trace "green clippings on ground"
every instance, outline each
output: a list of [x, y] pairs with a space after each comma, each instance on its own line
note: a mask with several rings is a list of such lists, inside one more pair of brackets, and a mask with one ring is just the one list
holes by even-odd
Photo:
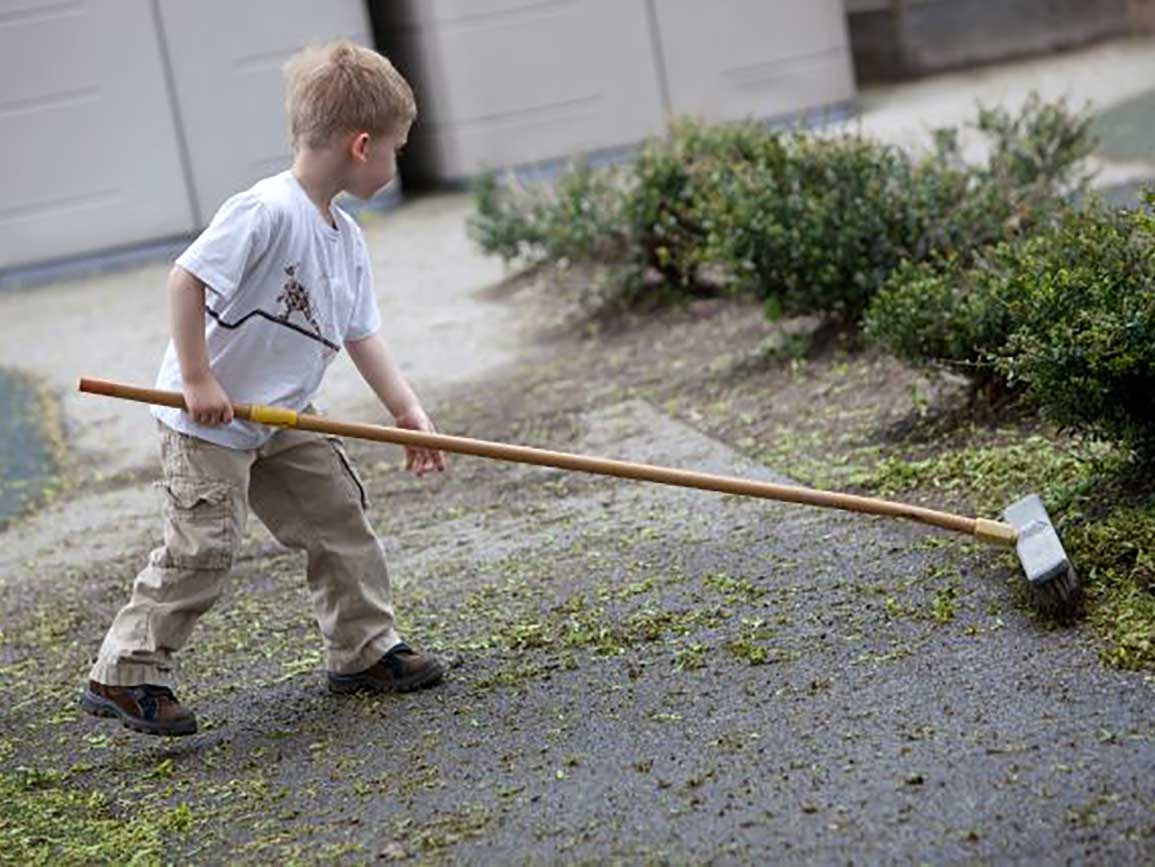
[[385, 858], [402, 858], [414, 853], [435, 854], [466, 840], [481, 836], [497, 818], [493, 812], [482, 805], [471, 804], [454, 813], [427, 820], [405, 819], [396, 826], [393, 839], [381, 850], [396, 853]]
[[936, 592], [932, 600], [930, 614], [931, 618], [938, 623], [943, 624], [953, 621], [957, 612], [957, 600], [960, 594], [958, 586], [954, 584], [949, 584]]
[[751, 665], [762, 665], [769, 661], [769, 650], [764, 644], [760, 643], [768, 640], [773, 636], [773, 632], [765, 627], [765, 621], [761, 619], [749, 619], [743, 618], [738, 636], [728, 641], [724, 642], [723, 647], [727, 652]]
[[[935, 457], [909, 461], [900, 455], [888, 457], [852, 477], [858, 486], [885, 497], [907, 492], [933, 490], [972, 502], [980, 514], [998, 515], [1007, 504], [1028, 492], [1039, 492], [1059, 529], [1068, 554], [1080, 574], [1087, 591], [1087, 618], [1098, 636], [1106, 663], [1122, 668], [1141, 669], [1155, 667], [1155, 506], [1124, 506], [1102, 513], [1102, 504], [1119, 496], [1112, 490], [1119, 478], [1134, 471], [1127, 451], [1098, 442], [1029, 435], [1024, 438], [1009, 430], [1001, 432], [1004, 443], [944, 448]], [[936, 621], [947, 622], [954, 617], [954, 600], [938, 592], [930, 614]]]
[[976, 508], [984, 514], [998, 514], [1011, 501], [1030, 492], [1041, 491], [1053, 502], [1084, 485], [1107, 468], [1121, 466], [1126, 460], [1126, 453], [1100, 443], [1060, 443], [1040, 435], [1031, 435], [1021, 440], [1014, 432], [1008, 431], [1002, 435], [1010, 441], [992, 445], [950, 447], [947, 443], [937, 455], [921, 460], [909, 460], [900, 455], [887, 457], [851, 476], [851, 483], [883, 496], [892, 496], [907, 491], [932, 489], [963, 494], [974, 500]]
[[105, 794], [78, 789], [67, 773], [18, 768], [14, 773], [0, 773], [0, 861], [13, 864], [39, 865], [109, 863], [131, 865], [164, 864], [164, 853], [174, 834], [184, 835], [195, 826], [195, 817], [187, 805], [167, 806], [113, 804]]
[[[409, 608], [409, 621], [430, 645], [454, 647], [463, 652], [504, 651], [499, 669], [484, 672], [471, 684], [474, 689], [525, 685], [561, 669], [575, 669], [580, 658], [624, 656], [646, 645], [675, 643], [675, 665], [685, 668], [697, 667], [699, 652], [690, 648], [705, 641], [704, 633], [732, 620], [743, 606], [755, 605], [768, 592], [747, 577], [722, 573], [708, 575], [700, 584], [671, 571], [655, 572], [652, 563], [636, 557], [636, 546], [661, 540], [651, 527], [644, 523], [634, 526], [593, 525], [564, 545], [551, 544], [547, 549], [530, 551], [485, 565], [482, 573], [497, 576], [497, 580], [471, 591], [455, 605], [449, 617], [419, 605]], [[604, 570], [607, 551], [621, 554], [613, 559], [625, 575], [598, 582], [584, 590], [565, 594], [563, 587], [553, 586], [546, 577], [563, 563], [577, 563], [592, 573]], [[675, 603], [669, 589], [691, 595]], [[755, 657], [766, 651], [750, 650]]]
[[699, 669], [705, 667], [707, 654], [710, 646], [699, 642], [694, 642], [678, 650], [675, 655], [675, 668], [679, 671], [686, 671]]
[[1102, 657], [1108, 664], [1125, 669], [1155, 669], [1155, 503], [1142, 508], [1129, 506], [1114, 509], [1101, 519], [1088, 521], [1065, 532], [1064, 545], [1073, 562], [1081, 569], [1087, 595], [1088, 620], [1103, 639]]
[[756, 585], [748, 578], [731, 576], [723, 572], [705, 576], [703, 583], [723, 595], [730, 602], [752, 602], [765, 595], [767, 591], [763, 588]]

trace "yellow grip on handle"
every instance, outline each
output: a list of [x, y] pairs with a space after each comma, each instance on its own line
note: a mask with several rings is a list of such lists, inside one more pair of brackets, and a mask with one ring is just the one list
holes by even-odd
[[298, 415], [296, 411], [277, 407], [254, 404], [250, 408], [248, 417], [250, 421], [271, 426], [284, 427], [296, 427], [298, 420]]

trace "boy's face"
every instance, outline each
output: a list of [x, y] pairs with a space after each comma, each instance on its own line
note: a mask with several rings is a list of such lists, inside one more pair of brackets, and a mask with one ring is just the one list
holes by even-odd
[[396, 173], [396, 157], [407, 141], [409, 129], [408, 125], [391, 134], [375, 135], [364, 132], [355, 134], [351, 142], [353, 164], [346, 190], [356, 196], [366, 199], [370, 198], [379, 190], [392, 181]]

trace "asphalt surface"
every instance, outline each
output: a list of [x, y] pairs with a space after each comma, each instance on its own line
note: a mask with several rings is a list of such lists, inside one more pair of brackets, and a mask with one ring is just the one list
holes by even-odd
[[[418, 488], [392, 469], [372, 469], [375, 451], [354, 444], [392, 557], [402, 627], [412, 640], [449, 651], [457, 663], [445, 685], [415, 694], [371, 699], [328, 696], [315, 666], [260, 652], [272, 633], [286, 633], [306, 663], [314, 646], [297, 558], [254, 536], [237, 570], [235, 595], [205, 619], [186, 659], [184, 696], [200, 713], [203, 733], [180, 741], [156, 741], [81, 717], [62, 724], [72, 749], [52, 760], [48, 742], [20, 758], [84, 763], [83, 786], [107, 791], [165, 791], [208, 819], [195, 835], [172, 838], [170, 857], [204, 863], [299, 858], [308, 863], [361, 863], [379, 858], [417, 863], [921, 863], [1140, 864], [1155, 858], [1155, 688], [1150, 677], [1105, 669], [1081, 629], [1048, 627], [1023, 607], [1014, 558], [916, 525], [687, 490], [458, 458], [451, 474]], [[639, 400], [543, 419], [520, 417], [570, 450], [778, 481], [785, 480]], [[260, 781], [261, 798], [222, 808], [219, 791], [241, 780]], [[96, 616], [111, 610], [120, 588], [111, 572], [95, 592]], [[101, 617], [82, 626], [81, 643], [99, 638]], [[21, 712], [12, 722], [35, 730], [32, 716]], [[228, 640], [224, 654], [194, 649]]]

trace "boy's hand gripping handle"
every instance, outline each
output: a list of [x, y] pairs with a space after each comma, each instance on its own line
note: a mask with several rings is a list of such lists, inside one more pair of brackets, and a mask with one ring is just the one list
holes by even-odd
[[[83, 392], [187, 410], [184, 398], [181, 393], [138, 387], [96, 379], [82, 378], [79, 382], [79, 390]], [[298, 413], [292, 410], [258, 404], [232, 403], [234, 417], [271, 426], [288, 427], [296, 427], [298, 420]]]

